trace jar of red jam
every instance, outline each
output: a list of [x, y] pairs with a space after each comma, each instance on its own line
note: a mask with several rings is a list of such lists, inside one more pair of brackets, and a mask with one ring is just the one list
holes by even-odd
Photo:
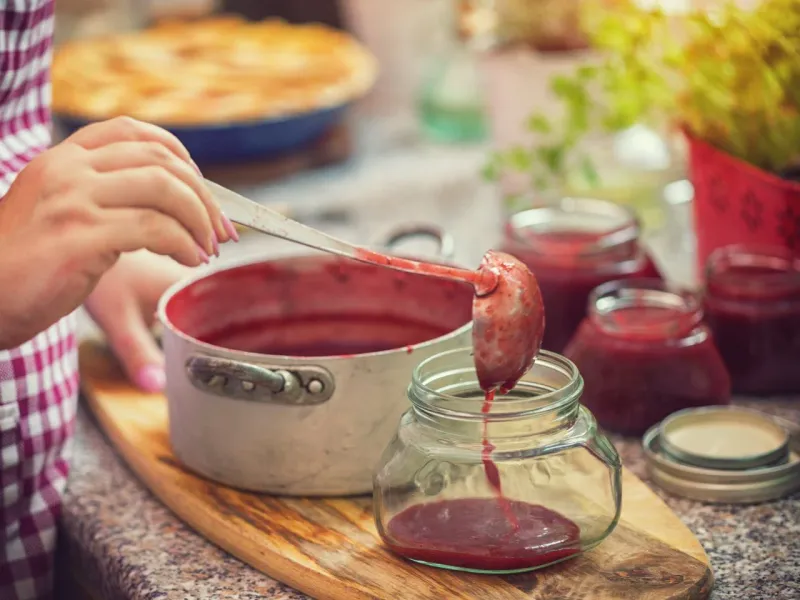
[[415, 371], [407, 393], [412, 405], [402, 418], [396, 435], [383, 454], [374, 479], [374, 510], [378, 532], [389, 549], [402, 557], [431, 566], [481, 573], [512, 573], [532, 570], [574, 557], [602, 542], [616, 526], [621, 508], [620, 459], [614, 447], [598, 430], [592, 415], [580, 402], [584, 382], [574, 364], [561, 356], [544, 351], [513, 391], [489, 400], [479, 388], [470, 347], [441, 353], [422, 362]]
[[765, 247], [729, 246], [719, 249], [710, 255], [707, 262], [704, 307], [707, 323], [713, 332], [723, 359], [730, 373], [733, 393], [756, 395], [791, 394], [800, 392], [800, 257], [785, 248]]
[[563, 198], [555, 202], [540, 205], [512, 215], [506, 224], [502, 250], [519, 258], [535, 273], [542, 293], [547, 319], [542, 348], [561, 353], [586, 314], [587, 302], [592, 289], [608, 281], [625, 278], [660, 277], [659, 271], [639, 241], [640, 227], [636, 216], [627, 208], [609, 201], [581, 198]]
[[691, 294], [672, 290], [657, 279], [611, 281], [593, 290], [589, 302], [588, 313], [565, 352], [581, 371], [585, 382], [583, 402], [594, 414], [602, 427], [626, 435], [640, 435], [673, 412], [693, 407], [728, 404], [730, 395], [730, 378], [708, 327], [701, 322], [703, 316], [699, 300]]

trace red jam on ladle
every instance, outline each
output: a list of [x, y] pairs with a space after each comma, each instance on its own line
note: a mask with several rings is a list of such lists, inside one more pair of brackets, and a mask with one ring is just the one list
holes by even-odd
[[497, 285], [493, 291], [486, 295], [476, 294], [473, 304], [473, 342], [477, 375], [482, 389], [487, 392], [510, 390], [531, 367], [541, 346], [545, 325], [544, 305], [536, 278], [522, 262], [510, 255], [495, 251], [488, 251], [484, 257], [478, 271], [496, 274]]

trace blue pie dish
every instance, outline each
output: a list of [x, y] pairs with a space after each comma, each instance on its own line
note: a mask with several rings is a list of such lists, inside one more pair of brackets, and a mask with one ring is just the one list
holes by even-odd
[[[225, 124], [213, 124], [193, 126], [161, 126], [173, 133], [184, 145], [197, 163], [201, 166], [246, 162], [280, 157], [302, 149], [320, 138], [343, 118], [348, 105], [344, 104], [305, 113], [278, 118]], [[65, 134], [69, 134], [92, 122], [87, 120], [67, 115], [55, 114], [54, 118]]]

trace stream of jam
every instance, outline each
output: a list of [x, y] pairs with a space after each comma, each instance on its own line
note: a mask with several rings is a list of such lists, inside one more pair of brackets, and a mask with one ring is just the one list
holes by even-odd
[[[488, 418], [483, 418], [482, 447], [482, 462], [487, 480], [492, 488], [496, 495], [498, 504], [505, 515], [514, 532], [519, 529], [519, 523], [516, 515], [512, 509], [508, 499], [502, 494], [502, 486], [498, 469], [496, 464], [492, 458], [492, 453], [495, 448], [488, 438]], [[481, 410], [482, 414], [486, 415], [490, 412], [495, 396], [495, 390], [485, 390], [485, 395]], [[500, 390], [501, 394], [505, 393], [505, 390]]]

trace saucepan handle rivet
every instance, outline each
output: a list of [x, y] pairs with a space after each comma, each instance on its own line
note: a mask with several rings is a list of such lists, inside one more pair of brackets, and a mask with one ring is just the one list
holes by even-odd
[[221, 375], [213, 375], [208, 382], [209, 387], [219, 387], [221, 388], [225, 386], [227, 382], [227, 378]]

